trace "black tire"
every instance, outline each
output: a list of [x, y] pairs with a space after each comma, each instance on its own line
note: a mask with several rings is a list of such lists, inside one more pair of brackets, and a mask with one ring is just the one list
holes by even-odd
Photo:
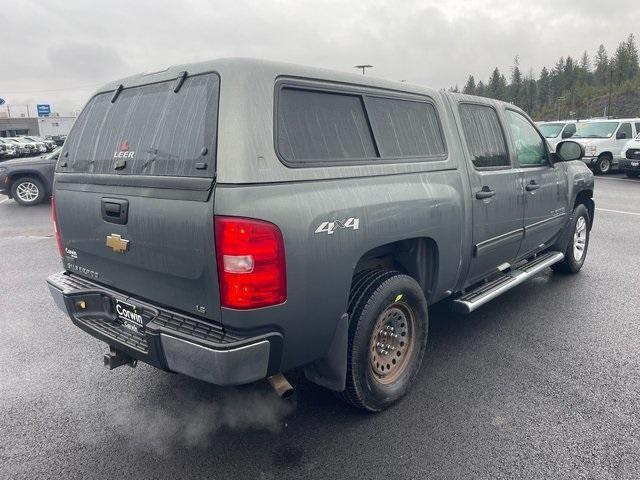
[[42, 182], [38, 179], [33, 177], [23, 177], [13, 181], [11, 188], [11, 196], [16, 202], [24, 206], [32, 206], [40, 203], [45, 199], [46, 193], [46, 189]]
[[638, 177], [640, 174], [640, 172], [627, 170], [626, 169], [625, 173], [628, 178], [638, 178]]
[[[584, 204], [579, 204], [574, 209], [571, 221], [568, 227], [570, 236], [566, 250], [564, 260], [551, 266], [554, 271], [573, 274], [579, 272], [583, 265], [586, 258], [589, 244], [590, 232], [590, 220], [588, 210]], [[583, 246], [582, 255], [577, 259], [574, 247], [577, 233], [576, 230], [581, 218], [583, 219], [585, 236]]]
[[44, 200], [47, 193], [47, 191], [43, 184], [39, 179], [32, 177], [23, 177], [18, 179], [11, 184], [11, 197], [21, 205], [29, 206], [36, 205]]
[[596, 174], [604, 175], [610, 173], [612, 169], [612, 157], [608, 154], [601, 154], [596, 162], [594, 168]]
[[[399, 272], [381, 269], [373, 269], [356, 275], [352, 283], [349, 311], [350, 318], [348, 346], [346, 389], [341, 395], [345, 401], [357, 408], [372, 412], [382, 411], [403, 397], [408, 391], [420, 368], [426, 347], [428, 331], [428, 313], [427, 304], [423, 291], [414, 279]], [[384, 330], [385, 340], [392, 347], [385, 351], [377, 346]], [[381, 360], [375, 368], [376, 354]]]

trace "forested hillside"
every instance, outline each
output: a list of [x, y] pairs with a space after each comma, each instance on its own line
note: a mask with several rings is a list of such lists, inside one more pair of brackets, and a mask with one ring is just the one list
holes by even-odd
[[[609, 54], [602, 44], [592, 57], [586, 50], [578, 60], [570, 56], [559, 58], [553, 67], [544, 67], [537, 76], [531, 68], [524, 74], [517, 55], [507, 77], [496, 67], [486, 81], [477, 81], [473, 76], [469, 77], [462, 91], [466, 93], [495, 98], [513, 103], [521, 107], [537, 120], [554, 120], [560, 118], [584, 118], [607, 115], [617, 117], [640, 117], [640, 70], [638, 49], [634, 35], [630, 34], [626, 39], [620, 43], [613, 54]], [[458, 91], [457, 86], [450, 90]]]

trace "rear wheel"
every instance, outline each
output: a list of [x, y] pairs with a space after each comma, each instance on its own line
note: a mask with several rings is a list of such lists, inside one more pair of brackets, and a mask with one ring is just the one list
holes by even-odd
[[564, 260], [551, 266], [552, 270], [566, 273], [577, 273], [581, 269], [586, 257], [589, 243], [589, 214], [585, 205], [580, 204], [575, 207], [569, 228], [572, 233], [565, 252], [565, 256]]
[[383, 270], [373, 270], [355, 277], [352, 286], [350, 304], [350, 319], [346, 389], [342, 394], [343, 398], [353, 406], [372, 412], [381, 411], [400, 399], [409, 389], [420, 367], [426, 346], [428, 327], [427, 303], [421, 288], [413, 278], [395, 271]]
[[46, 192], [45, 188], [41, 181], [35, 178], [29, 177], [24, 177], [13, 182], [11, 189], [12, 196], [19, 204], [27, 206], [35, 205], [42, 202], [44, 200]]
[[595, 164], [595, 169], [596, 173], [604, 175], [610, 173], [612, 166], [612, 157], [608, 154], [603, 154], [598, 157], [598, 159]]

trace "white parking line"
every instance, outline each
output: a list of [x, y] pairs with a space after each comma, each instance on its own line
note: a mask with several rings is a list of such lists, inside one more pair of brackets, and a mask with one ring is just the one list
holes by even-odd
[[0, 205], [1, 204], [9, 200], [9, 198], [7, 198], [5, 199], [0, 201]]
[[636, 212], [632, 212], [617, 210], [601, 208], [596, 208], [595, 211], [600, 211], [614, 213], [624, 214], [636, 216], [640, 216], [640, 213]]

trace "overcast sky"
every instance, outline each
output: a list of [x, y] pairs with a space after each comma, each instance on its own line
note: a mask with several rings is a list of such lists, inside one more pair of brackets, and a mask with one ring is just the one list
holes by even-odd
[[156, 70], [172, 64], [232, 56], [247, 56], [279, 60], [349, 71], [360, 62], [376, 66], [367, 74], [440, 88], [458, 84], [462, 87], [469, 73], [485, 81], [496, 65], [507, 74], [516, 53], [525, 74], [531, 66], [536, 74], [543, 65], [551, 65], [561, 56], [580, 56], [585, 49], [592, 55], [602, 42], [610, 52], [630, 33], [640, 34], [640, 5], [635, 1], [605, 2], [601, 0], [560, 1], [548, 0], [421, 1], [417, 0], [383, 1], [264, 0], [260, 1], [172, 0], [4, 0], [5, 8], [0, 9], [0, 95], [19, 112], [22, 104], [51, 103], [62, 115], [80, 108], [97, 85], [133, 73]]

